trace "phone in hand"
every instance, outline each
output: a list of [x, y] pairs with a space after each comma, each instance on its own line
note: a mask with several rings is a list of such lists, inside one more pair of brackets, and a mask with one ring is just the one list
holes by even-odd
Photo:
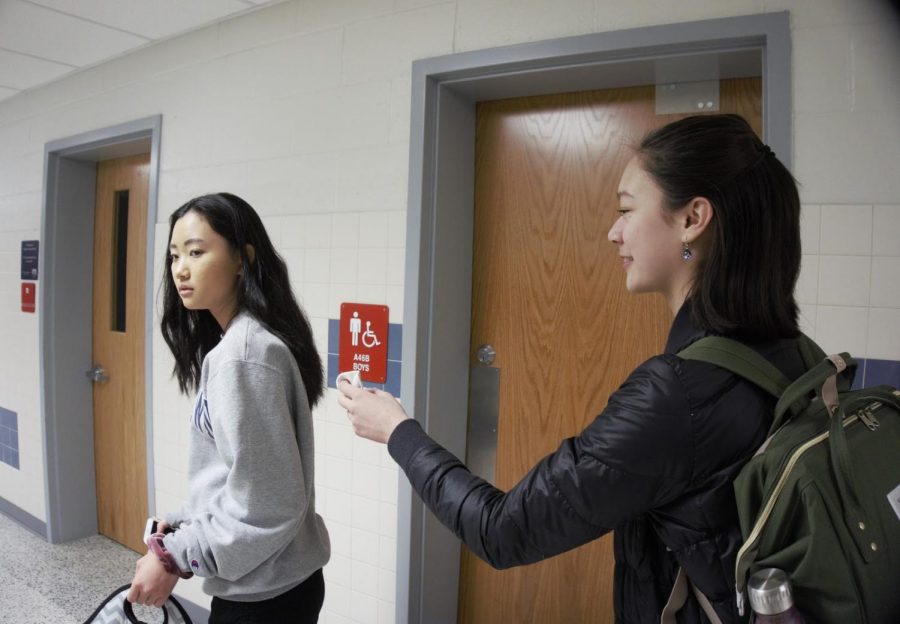
[[346, 381], [356, 388], [363, 388], [359, 370], [354, 370], [352, 371], [346, 371], [339, 374], [336, 379], [335, 383], [335, 387], [339, 387], [340, 381]]
[[[158, 527], [160, 522], [157, 518], [149, 517], [146, 522], [143, 539], [144, 543], [149, 546], [149, 538], [154, 534], [158, 532]], [[165, 532], [166, 534], [173, 533], [175, 529], [171, 527], [166, 527]]]

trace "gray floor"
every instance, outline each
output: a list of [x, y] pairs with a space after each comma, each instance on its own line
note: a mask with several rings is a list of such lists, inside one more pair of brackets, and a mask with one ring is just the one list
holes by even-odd
[[[99, 604], [116, 588], [131, 581], [138, 554], [102, 536], [95, 536], [63, 544], [53, 545], [32, 533], [4, 515], [0, 513], [0, 624], [82, 624]], [[159, 621], [151, 612], [136, 609], [136, 614], [149, 623]]]

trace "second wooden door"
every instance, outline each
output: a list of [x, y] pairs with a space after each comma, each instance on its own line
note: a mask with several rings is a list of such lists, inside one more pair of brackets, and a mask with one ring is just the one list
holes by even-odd
[[146, 242], [149, 154], [145, 154], [98, 163], [95, 217], [93, 284], [93, 361], [95, 376], [93, 395], [96, 481], [97, 487], [98, 523], [100, 533], [139, 552], [147, 551], [141, 539], [148, 512], [146, 444], [144, 403], [144, 341]]

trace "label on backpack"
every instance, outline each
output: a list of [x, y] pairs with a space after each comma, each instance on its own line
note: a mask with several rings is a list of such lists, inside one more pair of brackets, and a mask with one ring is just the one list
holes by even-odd
[[900, 518], [900, 484], [887, 495], [888, 500], [899, 520]]

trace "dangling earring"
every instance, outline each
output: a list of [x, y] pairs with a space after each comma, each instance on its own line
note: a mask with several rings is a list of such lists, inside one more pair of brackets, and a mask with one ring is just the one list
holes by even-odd
[[689, 246], [689, 244], [685, 241], [683, 241], [682, 257], [684, 261], [691, 261], [693, 258], [693, 253]]

